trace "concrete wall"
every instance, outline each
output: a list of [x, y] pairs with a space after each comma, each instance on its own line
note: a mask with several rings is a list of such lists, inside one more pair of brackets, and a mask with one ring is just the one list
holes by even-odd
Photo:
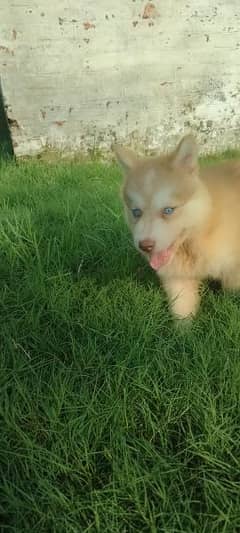
[[36, 153], [48, 145], [67, 150], [108, 149], [115, 138], [125, 142], [154, 149], [159, 146], [165, 148], [171, 146], [183, 131], [194, 130], [203, 146], [210, 150], [226, 148], [240, 143], [240, 5], [239, 0], [144, 0], [59, 0], [55, 2], [48, 0], [0, 0], [0, 69], [3, 88], [16, 154]]

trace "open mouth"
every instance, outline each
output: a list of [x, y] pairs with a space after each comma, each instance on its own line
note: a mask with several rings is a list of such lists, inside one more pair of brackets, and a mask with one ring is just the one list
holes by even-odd
[[150, 255], [149, 260], [150, 266], [151, 266], [153, 270], [157, 271], [164, 266], [165, 266], [169, 263], [173, 256], [174, 250], [174, 243], [167, 248], [158, 252], [154, 252]]

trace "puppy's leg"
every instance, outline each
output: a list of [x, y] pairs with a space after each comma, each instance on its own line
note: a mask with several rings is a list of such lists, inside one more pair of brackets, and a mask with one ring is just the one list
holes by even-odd
[[195, 280], [180, 279], [176, 279], [171, 279], [163, 280], [163, 284], [169, 300], [170, 308], [175, 318], [180, 319], [191, 319], [196, 313], [198, 309], [200, 301], [199, 286], [199, 281]]
[[236, 272], [234, 272], [224, 276], [222, 280], [222, 284], [224, 289], [232, 291], [239, 291], [240, 287], [240, 269]]

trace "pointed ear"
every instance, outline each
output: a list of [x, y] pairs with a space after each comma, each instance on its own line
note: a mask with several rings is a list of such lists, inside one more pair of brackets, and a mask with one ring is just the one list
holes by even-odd
[[173, 155], [173, 162], [174, 166], [176, 166], [188, 169], [191, 172], [197, 168], [198, 160], [198, 151], [197, 144], [195, 138], [191, 135], [187, 135], [181, 140], [176, 149]]
[[113, 150], [116, 156], [118, 161], [122, 167], [125, 172], [127, 172], [133, 168], [136, 164], [138, 160], [138, 158], [136, 154], [130, 149], [117, 144], [113, 145]]

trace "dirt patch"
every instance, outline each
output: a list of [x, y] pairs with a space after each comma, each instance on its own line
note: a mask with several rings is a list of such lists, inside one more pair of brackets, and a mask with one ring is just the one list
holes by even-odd
[[142, 17], [144, 19], [152, 19], [157, 18], [159, 14], [158, 13], [156, 6], [153, 3], [149, 2], [145, 5]]

